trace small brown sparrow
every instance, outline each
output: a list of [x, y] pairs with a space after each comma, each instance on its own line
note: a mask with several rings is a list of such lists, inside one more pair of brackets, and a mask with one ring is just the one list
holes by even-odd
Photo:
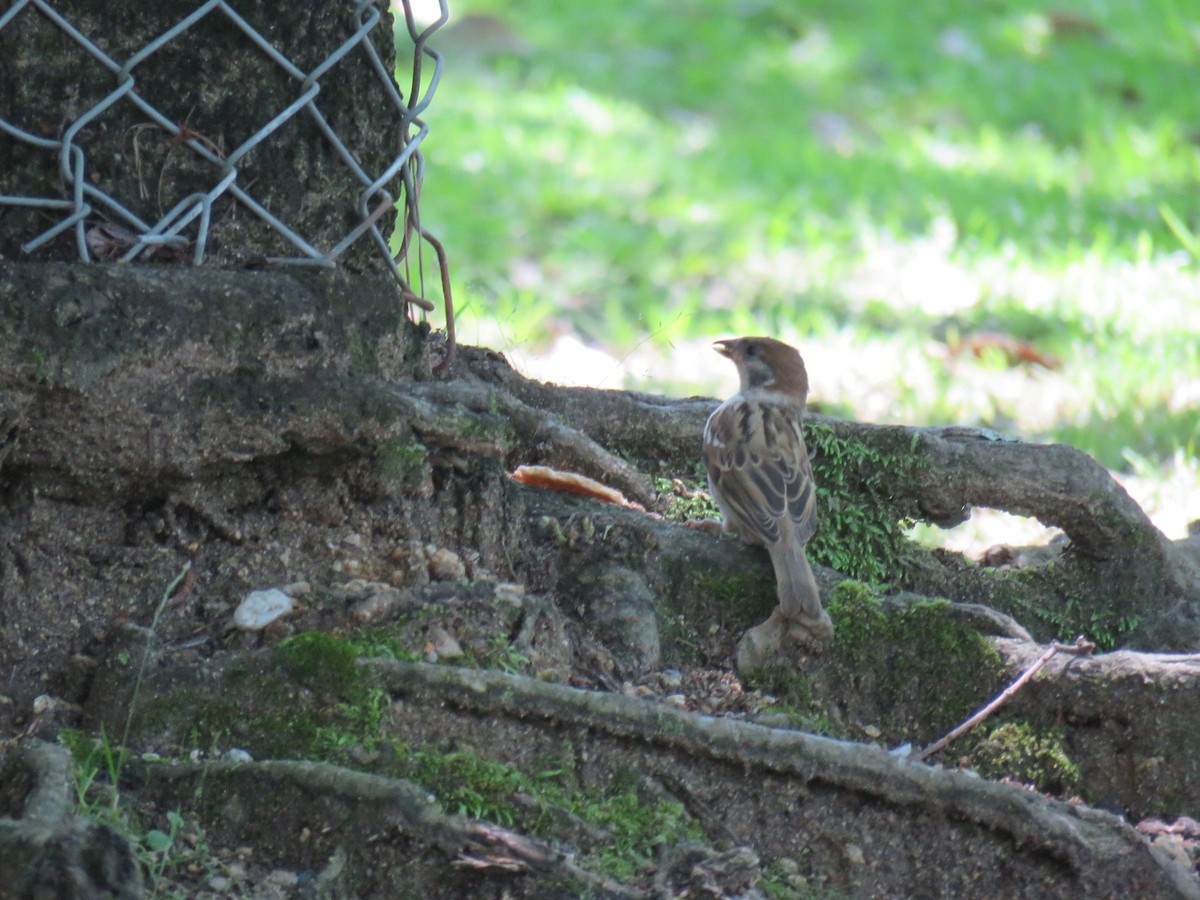
[[816, 529], [815, 485], [801, 427], [809, 384], [803, 360], [795, 348], [769, 337], [746, 337], [715, 342], [716, 350], [736, 364], [741, 390], [713, 411], [704, 428], [703, 450], [712, 496], [723, 513], [725, 530], [732, 530], [749, 543], [765, 546], [771, 557], [777, 581], [778, 606], [767, 621], [749, 631], [738, 645], [738, 667], [742, 670], [760, 667], [774, 658], [785, 640], [812, 645], [828, 644], [833, 635], [833, 625], [821, 604], [817, 585], [804, 548]]

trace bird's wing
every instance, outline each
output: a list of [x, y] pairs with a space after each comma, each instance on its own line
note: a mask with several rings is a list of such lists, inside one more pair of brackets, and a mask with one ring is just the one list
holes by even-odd
[[807, 542], [816, 529], [817, 520], [812, 472], [801, 430], [801, 416], [795, 404], [749, 403], [740, 394], [723, 404], [710, 416], [704, 431], [704, 456], [713, 492], [725, 517], [744, 539], [765, 544], [778, 543], [782, 532], [790, 530], [801, 544]]

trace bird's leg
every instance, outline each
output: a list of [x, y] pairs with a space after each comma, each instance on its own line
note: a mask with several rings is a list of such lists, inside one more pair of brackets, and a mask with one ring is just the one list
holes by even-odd
[[802, 546], [791, 546], [771, 554], [776, 570], [779, 603], [766, 621], [748, 631], [738, 644], [737, 667], [741, 672], [759, 668], [780, 658], [783, 652], [799, 645], [812, 651], [819, 651], [831, 644], [834, 634], [832, 621], [822, 606], [816, 581]]
[[802, 544], [791, 544], [772, 549], [772, 559], [776, 574], [779, 604], [772, 615], [772, 619], [777, 617], [786, 623], [787, 636], [790, 641], [816, 645], [829, 643], [833, 636], [833, 625], [821, 603], [818, 585]]

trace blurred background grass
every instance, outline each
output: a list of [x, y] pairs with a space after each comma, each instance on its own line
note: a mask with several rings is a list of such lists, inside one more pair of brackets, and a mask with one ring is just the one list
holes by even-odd
[[797, 344], [808, 361], [816, 404], [825, 411], [876, 422], [961, 423], [1082, 447], [1116, 472], [1167, 532], [1177, 538], [1200, 512], [1200, 98], [1200, 6], [1192, 0], [979, 0], [975, 2], [860, 0], [634, 0], [623, 4], [506, 0], [451, 0], [451, 23], [432, 43], [446, 54], [445, 77], [430, 108], [422, 218], [450, 250], [461, 341], [494, 347], [531, 375], [566, 383], [717, 396], [734, 390], [734, 372], [706, 348], [715, 337], [765, 332]]

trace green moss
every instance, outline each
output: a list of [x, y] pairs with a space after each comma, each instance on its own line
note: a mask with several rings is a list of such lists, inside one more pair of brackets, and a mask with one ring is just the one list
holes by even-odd
[[1079, 789], [1081, 778], [1079, 766], [1069, 758], [1063, 743], [1066, 731], [1060, 726], [1038, 729], [1024, 722], [1007, 722], [994, 727], [986, 736], [978, 740], [968, 754], [971, 767], [987, 778], [1010, 778], [1032, 785], [1042, 792], [1071, 793]]
[[819, 527], [809, 546], [812, 559], [859, 580], [878, 586], [901, 584], [907, 560], [922, 550], [905, 536], [912, 521], [902, 514], [892, 498], [897, 485], [909, 478], [917, 462], [912, 454], [888, 454], [861, 442], [839, 437], [831, 426], [806, 421], [804, 429], [816, 480]]
[[720, 517], [720, 511], [707, 491], [707, 481], [702, 479], [688, 479], [659, 477], [654, 480], [655, 492], [664, 504], [660, 511], [667, 520], [678, 521], [713, 519]]
[[888, 610], [867, 585], [844, 581], [833, 591], [827, 606], [835, 627], [834, 652], [850, 686], [874, 698], [885, 718], [880, 726], [894, 738], [925, 737], [958, 723], [991, 696], [1003, 679], [1003, 666], [997, 653], [979, 633], [953, 616], [948, 600], [920, 600]]
[[407, 661], [420, 661], [424, 659], [424, 654], [418, 650], [411, 649], [396, 635], [409, 623], [435, 614], [437, 610], [432, 607], [416, 613], [399, 617], [396, 621], [385, 627], [367, 627], [353, 630], [346, 638], [347, 645], [352, 648], [357, 657], [381, 657]]
[[385, 443], [381, 448], [379, 459], [380, 473], [386, 481], [401, 481], [414, 472], [419, 471], [426, 465], [428, 450], [424, 445], [416, 441], [406, 442], [393, 440]]
[[[377, 739], [388, 700], [380, 689], [371, 687], [355, 663], [359, 652], [353, 643], [322, 633], [302, 633], [286, 640], [273, 652], [256, 659], [252, 664], [230, 666], [223, 674], [221, 694], [210, 695], [193, 684], [155, 696], [140, 709], [134, 723], [134, 734], [150, 734], [160, 730], [186, 735], [190, 745], [206, 750], [218, 750], [230, 746], [242, 746], [259, 758], [312, 758], [341, 760], [347, 747], [368, 744]], [[298, 679], [306, 686], [298, 689], [293, 682]]]
[[454, 411], [445, 414], [433, 422], [433, 431], [456, 433], [468, 438], [479, 440], [494, 440], [504, 446], [511, 446], [516, 440], [515, 428], [508, 416], [501, 414], [498, 408], [498, 401], [492, 400], [490, 413], [474, 413], [461, 404], [457, 405]]
[[354, 695], [362, 685], [363, 675], [357, 664], [358, 652], [354, 645], [344, 639], [322, 632], [306, 632], [286, 638], [279, 646], [276, 652], [278, 659], [287, 670], [297, 678], [342, 696]]
[[720, 601], [746, 606], [760, 606], [764, 615], [774, 607], [776, 600], [776, 588], [774, 579], [757, 574], [743, 571], [722, 571], [703, 570], [692, 573], [697, 589], [705, 595]]

